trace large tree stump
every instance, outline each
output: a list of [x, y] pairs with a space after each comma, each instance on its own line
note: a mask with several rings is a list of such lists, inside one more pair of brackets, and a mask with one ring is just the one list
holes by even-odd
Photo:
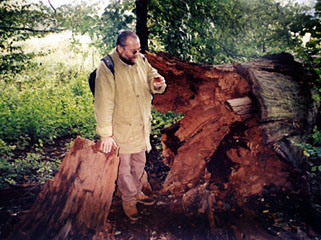
[[78, 137], [75, 141], [70, 151], [61, 163], [59, 172], [54, 177], [46, 183], [29, 213], [23, 219], [18, 227], [19, 231], [11, 236], [11, 239], [79, 239], [88, 238], [103, 227], [106, 221], [112, 201], [117, 175], [119, 160], [117, 154], [117, 150], [114, 148], [110, 154], [106, 154], [96, 151], [96, 145], [91, 141]]
[[[190, 195], [189, 190], [197, 193], [199, 188], [205, 182], [209, 191], [216, 194], [216, 206], [222, 206], [230, 200], [242, 205], [249, 197], [261, 194], [269, 189], [278, 189], [284, 191], [292, 189], [304, 189], [306, 182], [300, 168], [304, 162], [303, 150], [296, 145], [302, 141], [302, 135], [309, 133], [316, 120], [319, 106], [313, 99], [309, 84], [311, 78], [299, 63], [289, 54], [270, 55], [247, 63], [215, 66], [188, 63], [161, 53], [157, 55], [147, 54], [149, 61], [166, 78], [168, 86], [166, 93], [155, 97], [153, 104], [156, 110], [163, 112], [175, 110], [186, 115], [183, 119], [173, 126], [163, 131], [162, 140], [164, 149], [165, 163], [171, 168], [163, 186], [163, 191], [172, 193], [185, 199], [198, 199]], [[191, 206], [189, 202], [184, 206]], [[185, 194], [189, 196], [184, 198]]]

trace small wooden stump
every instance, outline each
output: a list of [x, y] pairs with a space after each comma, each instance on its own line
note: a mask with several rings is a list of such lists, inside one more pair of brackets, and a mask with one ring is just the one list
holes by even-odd
[[97, 146], [94, 142], [78, 137], [71, 149], [62, 162], [59, 171], [54, 178], [50, 180], [46, 183], [29, 213], [25, 216], [17, 227], [19, 231], [11, 236], [11, 239], [87, 239], [104, 226], [109, 212], [115, 187], [119, 162], [117, 154], [117, 149], [113, 149], [110, 154], [105, 154], [96, 150]]

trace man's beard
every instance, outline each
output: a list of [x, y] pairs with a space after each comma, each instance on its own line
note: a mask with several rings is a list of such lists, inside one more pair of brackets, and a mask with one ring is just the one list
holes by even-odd
[[120, 59], [125, 63], [129, 65], [133, 65], [136, 63], [131, 61], [131, 60], [124, 57], [120, 55]]

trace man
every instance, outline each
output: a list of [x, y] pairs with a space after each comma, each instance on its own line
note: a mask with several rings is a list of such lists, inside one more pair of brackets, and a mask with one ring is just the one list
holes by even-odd
[[97, 132], [100, 136], [101, 143], [100, 148], [104, 153], [109, 153], [113, 146], [119, 146], [119, 151], [120, 163], [119, 167], [117, 185], [122, 195], [122, 203], [124, 211], [131, 220], [138, 220], [138, 215], [136, 204], [138, 202], [147, 205], [154, 205], [154, 199], [143, 194], [141, 190], [142, 186], [140, 180], [143, 174], [146, 161], [145, 151], [149, 151], [151, 148], [149, 137], [151, 129], [151, 108], [152, 94], [157, 93], [164, 93], [166, 86], [164, 78], [149, 64], [147, 59], [140, 52], [140, 41], [137, 35], [131, 31], [124, 31], [117, 37], [116, 48], [110, 54], [114, 63], [114, 76], [101, 60], [97, 70], [95, 89], [95, 115], [97, 123]]

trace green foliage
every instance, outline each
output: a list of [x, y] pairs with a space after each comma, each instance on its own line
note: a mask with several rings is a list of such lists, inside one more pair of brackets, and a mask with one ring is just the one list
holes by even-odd
[[0, 2], [0, 51], [1, 55], [0, 66], [0, 72], [19, 72], [29, 67], [31, 62], [29, 61], [36, 55], [32, 53], [25, 53], [19, 43], [35, 36], [43, 36], [49, 32], [55, 32], [58, 30], [55, 24], [53, 14], [50, 9], [41, 3], [37, 4], [28, 4], [24, 1], [17, 2], [13, 1], [5, 0]]
[[134, 20], [134, 16], [131, 11], [134, 7], [134, 1], [126, 0], [124, 1], [112, 1], [105, 9], [99, 21], [91, 30], [90, 32], [95, 35], [96, 40], [95, 45], [100, 51], [104, 55], [116, 46], [116, 39], [121, 30], [128, 29], [135, 30]]
[[11, 161], [5, 158], [0, 158], [0, 189], [8, 186], [17, 184], [34, 183], [43, 183], [53, 175], [57, 170], [59, 166], [60, 162], [57, 160], [45, 161], [41, 159], [41, 154], [37, 153], [27, 153], [26, 157], [22, 159], [18, 159]]
[[156, 148], [157, 150], [161, 150], [162, 149], [161, 140], [160, 142], [161, 134], [161, 130], [165, 129], [165, 128], [169, 127], [178, 122], [185, 116], [174, 111], [170, 111], [164, 114], [161, 113], [152, 108], [152, 118], [153, 116], [152, 125], [151, 140], [153, 144]]
[[15, 150], [15, 146], [13, 145], [14, 146], [6, 145], [8, 144], [1, 139], [0, 140], [0, 156], [7, 158], [9, 158], [13, 156], [12, 151]]
[[59, 17], [59, 21], [65, 28], [70, 29], [75, 33], [88, 34], [92, 40], [91, 44], [97, 48], [102, 56], [108, 53], [111, 49], [115, 47], [116, 39], [120, 31], [126, 29], [135, 29], [134, 22], [135, 17], [132, 12], [134, 5], [134, 1], [126, 0], [124, 1], [111, 1], [105, 9], [101, 16], [98, 14], [98, 10], [92, 5], [88, 5], [85, 3], [76, 6], [64, 5], [56, 10], [60, 12]]
[[[164, 46], [166, 52], [183, 59], [206, 63], [215, 64], [225, 63], [238, 60], [243, 61], [269, 53], [273, 53], [288, 50], [301, 43], [296, 33], [300, 30], [302, 30], [301, 17], [305, 9], [297, 5], [282, 5], [273, 0], [261, 0], [247, 1], [231, 0], [227, 1], [221, 0], [172, 1], [168, 0], [163, 1], [151, 0], [149, 8], [151, 16], [149, 20], [150, 37], [152, 46], [155, 50], [159, 50], [158, 46]], [[297, 26], [296, 30], [293, 26]]]
[[[298, 46], [295, 50], [305, 66], [309, 70], [312, 75], [316, 76], [316, 81], [312, 83], [312, 87], [316, 90], [313, 99], [320, 103], [321, 99], [321, 55], [320, 57], [321, 49], [321, 0], [317, 0], [315, 7], [314, 16], [306, 15], [304, 23], [304, 28], [300, 28], [298, 32], [303, 38], [306, 34], [310, 34], [310, 39], [306, 44], [302, 46]], [[313, 201], [318, 202], [321, 197], [321, 135], [320, 122], [314, 126], [313, 131], [307, 138], [305, 142], [300, 145], [304, 147], [304, 154], [307, 158], [309, 165], [307, 169], [307, 174], [309, 178], [310, 186], [310, 190], [315, 200]], [[318, 116], [321, 117], [321, 111]]]
[[314, 74], [318, 77], [315, 83], [315, 86], [319, 92], [319, 96], [314, 97], [318, 100], [320, 100], [321, 90], [321, 32], [321, 0], [318, 0], [315, 6], [314, 16], [306, 16], [305, 28], [298, 33], [303, 36], [310, 33], [310, 38], [308, 42], [303, 46], [301, 46], [296, 49], [300, 58], [303, 59], [303, 64]]
[[320, 193], [321, 187], [321, 131], [316, 128], [315, 126], [313, 134], [311, 136], [310, 143], [301, 143], [304, 148], [304, 154], [308, 159], [308, 163], [309, 165], [306, 171], [309, 178], [310, 188], [312, 195], [316, 203], [321, 197], [321, 191]]
[[[306, 9], [297, 5], [290, 4], [283, 5], [274, 0], [256, 0], [250, 1], [228, 0], [190, 0], [186, 1], [176, 0], [150, 0], [148, 8], [148, 16], [149, 40], [150, 48], [155, 51], [163, 50], [182, 59], [212, 64], [217, 64], [235, 61], [243, 61], [270, 53], [290, 50], [302, 43], [298, 34], [306, 28], [307, 17], [304, 13]], [[88, 34], [92, 41], [92, 45], [99, 49], [100, 54], [104, 55], [114, 47], [116, 38], [119, 32], [124, 29], [135, 29], [134, 22], [136, 17], [135, 1], [125, 0], [127, 1], [110, 1], [101, 16], [95, 4], [89, 5], [83, 2], [78, 5], [64, 5], [56, 9], [54, 17], [55, 23], [66, 29], [70, 29], [75, 33]]]
[[[321, 102], [321, 44], [321, 0], [317, 0], [315, 7], [315, 16], [307, 16], [305, 27], [300, 33], [300, 35], [310, 34], [310, 39], [305, 46], [299, 47], [296, 49], [300, 58], [302, 59], [305, 66], [312, 74], [316, 76], [316, 82], [312, 83], [317, 93], [313, 96], [315, 101]], [[313, 133], [309, 137], [306, 143], [303, 143], [305, 150], [305, 155], [309, 157], [314, 163], [312, 167], [314, 170], [319, 168], [319, 163], [321, 166], [321, 133], [320, 126], [316, 125], [313, 130]], [[320, 162], [316, 163], [317, 159]], [[320, 185], [321, 183], [321, 177], [320, 179]]]
[[169, 127], [174, 124], [181, 120], [184, 116], [185, 115], [180, 114], [175, 111], [170, 111], [164, 114], [161, 113], [152, 108], [152, 114], [153, 118], [152, 123], [152, 134], [160, 134], [162, 129]]
[[[57, 159], [48, 159], [43, 149], [51, 144], [55, 144], [58, 139], [65, 137], [74, 137], [78, 135], [91, 139], [96, 138], [95, 125], [96, 125], [93, 112], [93, 98], [88, 86], [88, 71], [82, 66], [87, 66], [86, 59], [89, 49], [74, 43], [68, 45], [66, 40], [58, 44], [62, 51], [58, 49], [51, 52], [51, 56], [44, 56], [33, 59], [34, 67], [22, 71], [18, 74], [0, 73], [0, 169], [0, 187], [5, 187], [10, 185], [34, 182], [43, 182], [54, 174], [59, 164]], [[37, 48], [42, 45], [37, 41]]]
[[[269, 53], [273, 53], [292, 49], [301, 43], [298, 33], [305, 31], [307, 27], [308, 16], [304, 13], [305, 9], [297, 5], [289, 4], [283, 5], [274, 0], [255, 0], [251, 1], [241, 0], [190, 0], [186, 1], [174, 0], [150, 0], [148, 9], [149, 19], [148, 25], [151, 50], [163, 50], [182, 59], [212, 64], [217, 64], [235, 61], [243, 61]], [[10, 42], [27, 39], [33, 34], [37, 34], [64, 29], [70, 29], [75, 33], [88, 34], [92, 40], [93, 46], [97, 47], [103, 56], [115, 46], [115, 39], [121, 29], [135, 29], [134, 23], [135, 17], [135, 1], [125, 0], [127, 1], [111, 1], [100, 16], [97, 3], [89, 5], [84, 2], [77, 5], [63, 5], [54, 11], [41, 4], [23, 4], [16, 6], [5, 1], [1, 4], [2, 8], [4, 26], [11, 26], [14, 22], [13, 28], [8, 27], [2, 33], [3, 37], [9, 29], [19, 29], [17, 37]], [[13, 58], [7, 57], [5, 67], [14, 66], [8, 61]], [[24, 27], [24, 23], [28, 23], [28, 27]], [[41, 27], [42, 31], [34, 31]]]
[[6, 142], [17, 143], [17, 148], [23, 148], [31, 142], [36, 142], [39, 138], [45, 143], [51, 143], [57, 138], [66, 136], [80, 134], [92, 139], [95, 125], [93, 114], [92, 98], [88, 90], [87, 75], [85, 72], [79, 73], [72, 69], [67, 70], [60, 67], [51, 75], [44, 69], [39, 67], [36, 72], [26, 73], [21, 84], [17, 86], [10, 85], [0, 90], [0, 120], [3, 124], [0, 127], [0, 138]]
[[319, 130], [318, 129], [316, 125], [313, 130], [313, 132], [309, 137], [309, 138], [306, 143], [303, 143], [303, 147], [305, 148], [304, 153], [304, 155], [308, 157], [313, 160], [319, 160], [321, 166], [321, 131]]
[[16, 48], [14, 53], [13, 51], [9, 54], [5, 54], [0, 56], [0, 71], [3, 72], [19, 72], [27, 68], [27, 67], [32, 65], [30, 60], [36, 55], [32, 53], [24, 53], [20, 48]]
[[[211, 1], [207, 0], [187, 1], [161, 1], [155, 0], [150, 2], [150, 10], [151, 16], [149, 24], [151, 38], [160, 42], [160, 45], [164, 46], [166, 52], [178, 57], [196, 62], [212, 63], [214, 62], [218, 63], [223, 61], [228, 62], [228, 58], [235, 55], [234, 51], [238, 49], [237, 45], [230, 46], [230, 43], [233, 43], [240, 31], [239, 13], [232, 13], [230, 9], [234, 9], [233, 5], [240, 5], [239, 1]], [[226, 37], [229, 30], [229, 25], [234, 35], [230, 34], [229, 38]]]

